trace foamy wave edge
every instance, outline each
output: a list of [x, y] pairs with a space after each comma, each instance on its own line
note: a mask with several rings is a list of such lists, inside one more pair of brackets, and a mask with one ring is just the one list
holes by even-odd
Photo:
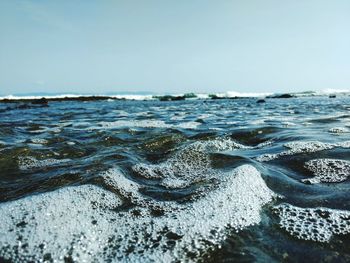
[[[5, 203], [0, 205], [0, 256], [13, 262], [54, 260], [60, 262], [69, 259], [80, 262], [103, 262], [108, 259], [114, 262], [120, 261], [137, 262], [161, 262], [175, 260], [195, 261], [201, 257], [225, 239], [229, 231], [242, 229], [251, 225], [259, 223], [261, 219], [260, 215], [262, 207], [277, 197], [266, 185], [259, 172], [252, 165], [243, 165], [229, 172], [222, 173], [222, 179], [218, 188], [207, 193], [204, 197], [192, 202], [181, 204], [170, 202], [171, 211], [165, 211], [164, 215], [155, 217], [145, 201], [141, 205], [126, 211], [118, 211], [119, 207], [123, 205], [127, 196], [133, 196], [142, 201], [143, 197], [138, 190], [142, 187], [125, 177], [119, 169], [113, 169], [101, 175], [109, 186], [116, 186], [114, 192], [92, 185], [70, 186], [52, 192], [36, 195]], [[121, 196], [114, 193], [119, 192]]]

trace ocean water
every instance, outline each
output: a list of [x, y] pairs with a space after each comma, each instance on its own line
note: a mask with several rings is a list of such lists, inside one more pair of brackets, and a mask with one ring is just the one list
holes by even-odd
[[244, 98], [240, 99], [201, 100], [165, 102], [153, 101], [132, 101], [50, 102], [48, 107], [19, 108], [0, 103], [0, 262], [268, 262], [350, 262], [350, 96], [341, 96], [336, 98], [320, 97], [281, 99], [268, 99], [266, 103], [256, 103], [255, 99]]

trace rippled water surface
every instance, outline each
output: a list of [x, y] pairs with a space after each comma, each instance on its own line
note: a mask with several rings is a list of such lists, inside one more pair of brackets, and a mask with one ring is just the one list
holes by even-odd
[[23, 108], [0, 104], [0, 261], [17, 262], [119, 262], [267, 262], [350, 262], [350, 199], [349, 188], [350, 166], [350, 97], [341, 97], [334, 99], [316, 97], [312, 98], [272, 99], [260, 104], [251, 99], [163, 102], [149, 101], [50, 102], [48, 107]]

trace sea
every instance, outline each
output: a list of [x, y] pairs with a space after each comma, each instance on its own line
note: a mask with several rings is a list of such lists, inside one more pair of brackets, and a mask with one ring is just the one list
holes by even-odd
[[350, 95], [320, 95], [285, 98], [267, 98], [259, 103], [252, 97], [211, 99], [203, 96], [198, 99], [175, 101], [159, 101], [143, 97], [139, 100], [49, 101], [47, 106], [17, 107], [21, 102], [0, 103], [0, 262], [350, 262]]

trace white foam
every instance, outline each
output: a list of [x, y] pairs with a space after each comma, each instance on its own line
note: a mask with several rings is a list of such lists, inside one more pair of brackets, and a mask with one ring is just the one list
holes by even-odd
[[318, 94], [323, 95], [327, 95], [337, 93], [349, 93], [350, 91], [349, 89], [325, 89], [323, 90], [318, 92]]
[[204, 120], [212, 117], [216, 115], [206, 113], [204, 114], [200, 114], [198, 117], [198, 119], [203, 119]]
[[112, 95], [111, 97], [119, 99], [136, 100], [154, 100], [153, 95]]
[[100, 125], [104, 128], [114, 128], [133, 127], [153, 128], [157, 127], [162, 128], [169, 128], [169, 125], [164, 122], [165, 121], [155, 120], [118, 120], [120, 121], [106, 122], [101, 122]]
[[342, 235], [350, 233], [350, 211], [336, 210], [322, 207], [318, 208], [301, 208], [287, 204], [282, 204], [275, 207], [275, 212], [279, 215], [280, 221], [279, 226], [298, 239], [311, 240], [319, 242], [329, 242], [333, 235]]
[[32, 138], [31, 141], [32, 143], [37, 144], [44, 144], [48, 143], [48, 140], [41, 138]]
[[137, 127], [144, 128], [175, 128], [192, 129], [196, 129], [202, 123], [196, 122], [184, 122], [177, 124], [168, 124], [163, 121], [159, 120], [118, 120], [120, 121], [106, 122], [101, 122], [100, 125], [103, 128], [126, 128], [124, 127], [133, 128]]
[[214, 177], [216, 173], [211, 167], [211, 162], [209, 152], [217, 152], [238, 149], [249, 149], [250, 147], [240, 144], [228, 138], [216, 138], [216, 139], [205, 141], [200, 141], [190, 144], [174, 154], [171, 158], [164, 162], [159, 164], [149, 164], [141, 163], [133, 166], [133, 170], [143, 177], [147, 178], [162, 179], [162, 185], [168, 188], [183, 188], [203, 180], [208, 180]]
[[[8, 99], [12, 100], [27, 99], [33, 100], [34, 99], [39, 99], [43, 97], [50, 99], [57, 98], [63, 98], [67, 97], [72, 98], [84, 97], [99, 96], [106, 96], [110, 98], [118, 99], [135, 100], [156, 100], [160, 96], [168, 95], [175, 96], [181, 96], [186, 95], [183, 93], [175, 93], [171, 94], [159, 94], [155, 95], [145, 94], [86, 94], [62, 94], [50, 95], [44, 94], [39, 96], [35, 95], [25, 95], [21, 96], [15, 95], [0, 96], [0, 99]], [[218, 97], [226, 98], [235, 97], [264, 97], [275, 94], [273, 93], [256, 93], [246, 92], [230, 91], [225, 92], [209, 93], [195, 93], [196, 98], [190, 98], [190, 100], [197, 99], [210, 99], [210, 95], [215, 95]], [[350, 93], [350, 90], [344, 89], [325, 89], [327, 90], [312, 92], [304, 92], [290, 93], [298, 97], [304, 97], [318, 95], [322, 96], [332, 94], [339, 94], [343, 95]], [[110, 101], [110, 99], [107, 100]]]
[[225, 93], [217, 93], [216, 95], [220, 97], [266, 97], [264, 96], [272, 95], [272, 93], [258, 93], [242, 92], [232, 91], [228, 91]]
[[170, 118], [171, 120], [180, 121], [184, 120], [186, 116], [182, 115], [177, 115], [173, 116]]
[[115, 95], [95, 94], [60, 94], [58, 95], [52, 95], [32, 96], [33, 95], [21, 96], [13, 95], [1, 96], [0, 99], [18, 100], [23, 99], [27, 99], [31, 100], [36, 99], [40, 99], [44, 97], [48, 99], [61, 98], [67, 98], [65, 97], [72, 98], [84, 97], [99, 96], [107, 96], [111, 98], [119, 99], [136, 100], [150, 100], [154, 99], [152, 95], [139, 95], [135, 94]]
[[210, 170], [210, 159], [208, 154], [204, 145], [200, 143], [194, 143], [175, 153], [171, 158], [164, 162], [159, 164], [149, 164], [141, 163], [133, 166], [133, 170], [145, 178], [156, 178], [163, 179], [163, 185], [169, 188], [181, 188], [189, 186], [189, 185], [207, 178]]
[[301, 180], [306, 183], [311, 183], [311, 184], [315, 183], [326, 182], [328, 183], [333, 182], [341, 182], [346, 180], [350, 175], [350, 162], [345, 160], [333, 159], [316, 159], [308, 161], [304, 164], [306, 168], [314, 173], [315, 177], [308, 179]]
[[[121, 200], [116, 196], [95, 186], [87, 185], [84, 186], [63, 188], [54, 192], [28, 197], [21, 200], [0, 204], [0, 220], [1, 224], [0, 229], [0, 256], [4, 258], [10, 259], [14, 262], [26, 262], [30, 261], [43, 262], [46, 254], [50, 256], [54, 261], [64, 262], [64, 257], [71, 254], [71, 258], [75, 261], [84, 262], [91, 262], [94, 254], [100, 252], [104, 243], [108, 241], [106, 236], [100, 235], [99, 230], [101, 230], [92, 223], [96, 220], [98, 225], [105, 225], [108, 229], [110, 225], [108, 221], [112, 214], [105, 208], [112, 208], [121, 204]], [[110, 216], [102, 217], [98, 213], [108, 214]]]
[[[13, 262], [34, 261], [39, 262], [48, 257], [55, 261], [62, 262], [66, 256], [78, 262], [105, 262], [106, 260], [136, 262], [197, 261], [201, 253], [210, 250], [216, 245], [223, 241], [229, 231], [238, 230], [260, 222], [260, 213], [262, 206], [270, 202], [275, 195], [266, 185], [260, 174], [253, 166], [244, 165], [228, 173], [222, 173], [220, 177], [221, 181], [217, 189], [209, 192], [201, 198], [195, 201], [177, 205], [177, 210], [166, 211], [164, 215], [155, 217], [151, 215], [151, 211], [146, 207], [140, 207], [119, 212], [115, 209], [122, 205], [122, 199], [110, 192], [95, 186], [88, 185], [73, 187], [68, 187], [52, 192], [29, 197], [18, 200], [0, 204], [0, 247], [0, 256]], [[118, 188], [124, 190], [126, 194], [136, 192], [139, 185], [124, 180], [119, 173], [113, 172], [108, 175], [114, 183], [120, 182]], [[186, 257], [188, 252], [192, 254], [191, 258]]]
[[317, 141], [296, 141], [294, 142], [289, 142], [285, 144], [285, 147], [289, 148], [291, 153], [294, 154], [299, 153], [303, 153], [307, 152], [307, 153], [320, 151], [333, 148], [333, 145], [328, 143], [325, 143]]
[[73, 98], [81, 96], [83, 96], [84, 95], [68, 94], [61, 94], [63, 95], [58, 95], [40, 96], [30, 96], [32, 95], [25, 96], [9, 95], [0, 97], [0, 99], [18, 100], [23, 99], [30, 99], [28, 100], [41, 99], [42, 97], [49, 98], [63, 98], [68, 97]]
[[282, 155], [276, 154], [264, 154], [259, 156], [255, 159], [260, 162], [265, 162], [273, 160], [278, 158]]
[[18, 163], [19, 169], [24, 170], [28, 170], [46, 167], [63, 163], [70, 161], [70, 159], [50, 159], [38, 160], [35, 158], [31, 156], [26, 156], [24, 157], [19, 157], [18, 159]]
[[119, 168], [109, 169], [107, 172], [101, 174], [102, 178], [103, 178], [105, 183], [110, 186], [114, 189], [125, 199], [130, 200], [134, 204], [142, 207], [155, 208], [161, 208], [164, 210], [175, 209], [174, 203], [168, 202], [166, 206], [162, 203], [150, 198], [148, 198], [140, 193], [142, 187], [138, 184], [125, 176]]
[[238, 143], [235, 141], [229, 138], [224, 137], [221, 137], [206, 141], [198, 142], [198, 143], [203, 145], [206, 149], [208, 151], [214, 152], [217, 151], [225, 151], [239, 149], [252, 149], [253, 147], [248, 146]]
[[199, 128], [197, 127], [201, 125], [201, 123], [195, 121], [192, 121], [188, 122], [183, 122], [176, 125], [172, 125], [173, 128], [191, 129], [194, 129]]
[[321, 151], [331, 149], [339, 145], [335, 144], [327, 143], [325, 143], [317, 141], [296, 141], [292, 142], [289, 142], [283, 145], [290, 150], [283, 151], [279, 153], [273, 154], [267, 154], [261, 155], [256, 158], [258, 161], [263, 162], [269, 161], [280, 158], [280, 157], [285, 156], [293, 155], [303, 153], [309, 153]]
[[[262, 125], [266, 122], [265, 121], [264, 119], [257, 119], [249, 122], [251, 123], [249, 124], [254, 125]], [[227, 122], [227, 124], [231, 124], [231, 122]]]
[[274, 140], [269, 140], [265, 141], [261, 143], [260, 143], [254, 148], [264, 148], [264, 147], [272, 145], [274, 142]]
[[330, 133], [339, 134], [345, 133], [349, 133], [350, 131], [348, 128], [342, 127], [335, 127], [331, 128], [328, 130]]
[[342, 141], [344, 142], [337, 143], [336, 146], [337, 147], [346, 148], [350, 148], [350, 141]]
[[[35, 130], [29, 130], [29, 132], [35, 134], [47, 132], [52, 133], [58, 133], [62, 132], [62, 129], [57, 127], [45, 127]], [[59, 127], [62, 125], [58, 125]]]

